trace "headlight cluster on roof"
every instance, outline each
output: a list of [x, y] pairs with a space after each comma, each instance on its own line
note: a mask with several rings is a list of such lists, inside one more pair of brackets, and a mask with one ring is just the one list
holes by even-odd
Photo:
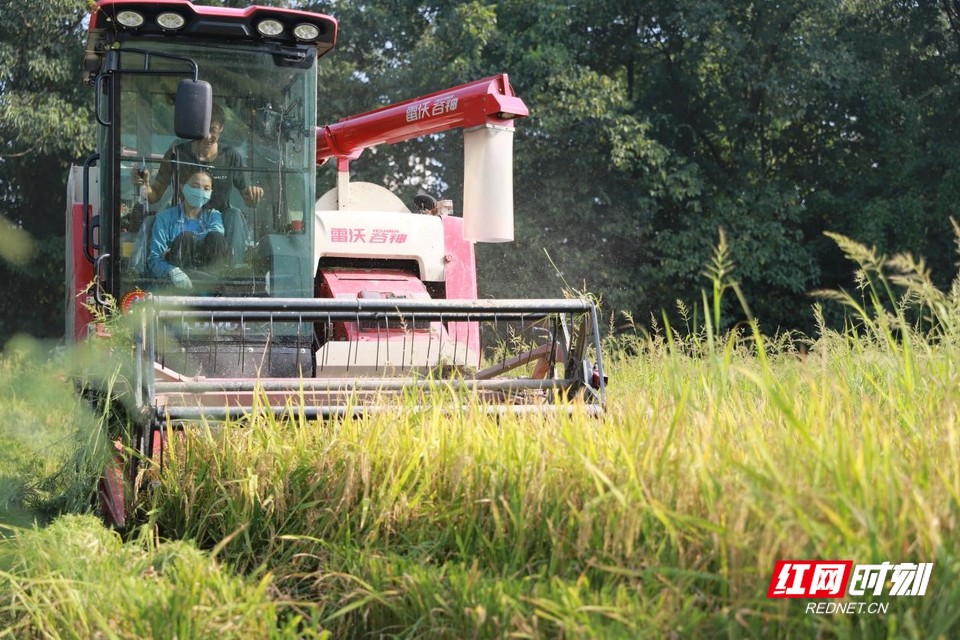
[[263, 38], [310, 43], [320, 41], [324, 33], [325, 25], [304, 21], [302, 17], [283, 14], [263, 17], [254, 14], [251, 19], [252, 23], [234, 18], [225, 19], [221, 16], [186, 16], [181, 13], [167, 9], [155, 14], [149, 8], [145, 11], [138, 7], [118, 11], [114, 17], [115, 22], [125, 29], [169, 33], [178, 31], [190, 25], [190, 32], [200, 36], [208, 30], [218, 35], [251, 36], [258, 35]]
[[[185, 26], [186, 20], [183, 16], [177, 13], [168, 11], [159, 14], [155, 17], [155, 21], [158, 26], [165, 31], [173, 31], [178, 30]], [[115, 20], [124, 27], [132, 29], [136, 29], [142, 27], [145, 22], [145, 18], [141, 13], [131, 10], [123, 10], [118, 13]]]
[[[316, 40], [321, 34], [320, 30], [316, 25], [309, 23], [299, 23], [293, 27], [292, 32], [294, 36], [298, 41], [309, 42]], [[260, 34], [266, 37], [277, 37], [284, 33], [285, 27], [283, 23], [278, 20], [272, 19], [266, 19], [261, 21], [257, 25], [257, 29]]]

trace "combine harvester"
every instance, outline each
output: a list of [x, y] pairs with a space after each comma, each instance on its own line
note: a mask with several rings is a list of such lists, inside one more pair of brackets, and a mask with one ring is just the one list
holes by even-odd
[[[80, 342], [103, 330], [96, 320], [118, 308], [136, 311], [135, 364], [126, 407], [137, 429], [126, 447], [144, 457], [153, 457], [162, 427], [186, 428], [202, 418], [216, 422], [265, 410], [279, 415], [291, 409], [316, 419], [377, 410], [390, 395], [415, 393], [426, 399], [437, 387], [491, 411], [603, 410], [604, 385], [596, 307], [587, 299], [477, 299], [474, 243], [513, 241], [512, 123], [529, 112], [502, 74], [317, 127], [317, 61], [334, 47], [338, 23], [327, 15], [261, 6], [237, 9], [196, 6], [185, 0], [100, 0], [90, 18], [83, 74], [96, 90], [97, 150], [71, 172], [68, 193], [67, 335]], [[453, 203], [418, 195], [412, 208], [380, 185], [350, 181], [349, 166], [365, 149], [458, 128], [464, 130], [465, 169], [462, 217], [452, 215]], [[209, 272], [189, 272], [191, 289], [173, 288], [170, 278], [158, 277], [146, 262], [157, 212], [180, 202], [182, 184], [197, 167], [212, 174], [230, 257]], [[102, 484], [102, 497], [116, 524], [123, 525], [122, 479], [117, 471]], [[336, 184], [318, 200], [315, 195], [317, 165], [336, 161]], [[210, 134], [219, 135], [219, 161], [188, 153]], [[153, 182], [152, 192], [135, 186], [134, 174]], [[172, 175], [166, 190], [154, 181], [163, 170]], [[261, 199], [243, 197], [250, 186], [259, 188]]]

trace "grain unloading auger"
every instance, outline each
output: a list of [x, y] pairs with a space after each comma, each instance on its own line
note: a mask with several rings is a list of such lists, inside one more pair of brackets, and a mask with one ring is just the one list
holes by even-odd
[[[528, 300], [478, 299], [474, 243], [513, 241], [512, 123], [529, 112], [502, 74], [317, 127], [317, 59], [334, 47], [338, 22], [327, 15], [274, 7], [227, 8], [196, 6], [187, 1], [100, 0], [90, 18], [83, 70], [96, 91], [97, 151], [71, 172], [67, 216], [67, 335], [80, 341], [95, 333], [101, 313], [117, 307], [137, 313], [135, 373], [129, 389], [140, 436], [132, 447], [151, 457], [159, 426], [185, 427], [200, 419], [217, 420], [265, 411], [322, 417], [380, 410], [392, 394], [428, 404], [441, 394], [458, 404], [475, 400], [488, 411], [602, 410], [605, 389], [596, 308], [586, 299]], [[464, 186], [461, 217], [453, 215], [453, 202], [418, 195], [411, 208], [383, 186], [350, 180], [350, 165], [365, 149], [455, 129], [464, 130]], [[217, 259], [208, 266], [181, 265], [188, 278], [172, 279], [163, 262], [171, 258], [175, 220], [202, 238], [223, 236]], [[213, 199], [190, 220], [188, 184], [198, 171], [209, 178]], [[317, 200], [315, 193], [317, 165], [336, 162], [336, 184]]]

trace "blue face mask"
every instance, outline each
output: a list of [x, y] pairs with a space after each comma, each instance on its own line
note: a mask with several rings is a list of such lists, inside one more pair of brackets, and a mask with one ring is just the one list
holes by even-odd
[[190, 205], [194, 207], [201, 208], [211, 199], [212, 194], [212, 190], [207, 190], [187, 184], [182, 189], [185, 201]]

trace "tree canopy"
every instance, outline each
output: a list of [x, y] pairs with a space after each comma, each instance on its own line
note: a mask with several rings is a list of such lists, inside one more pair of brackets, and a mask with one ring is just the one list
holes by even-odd
[[[729, 242], [737, 280], [765, 329], [811, 329], [809, 290], [850, 285], [852, 267], [823, 232], [840, 232], [887, 253], [906, 250], [926, 257], [936, 281], [946, 285], [955, 274], [951, 224], [960, 194], [954, 114], [960, 41], [960, 0], [931, 3], [804, 0], [788, 3], [736, 3], [707, 0], [466, 1], [326, 0], [290, 4], [335, 15], [340, 22], [340, 45], [321, 62], [318, 124], [504, 71], [532, 114], [517, 123], [515, 154], [516, 242], [478, 247], [483, 296], [555, 296], [567, 285], [600, 294], [611, 312], [627, 311], [640, 320], [674, 307], [675, 300], [695, 301], [706, 284], [702, 274], [722, 228]], [[62, 236], [66, 166], [93, 148], [92, 97], [78, 82], [84, 0], [51, 0], [37, 6], [13, 3], [0, 35], [0, 213], [40, 240]], [[351, 166], [360, 178], [393, 186], [410, 199], [419, 188], [459, 201], [462, 188], [461, 134], [453, 132], [367, 152]], [[52, 287], [61, 275], [44, 272], [42, 281]], [[329, 167], [320, 178], [332, 185]]]

